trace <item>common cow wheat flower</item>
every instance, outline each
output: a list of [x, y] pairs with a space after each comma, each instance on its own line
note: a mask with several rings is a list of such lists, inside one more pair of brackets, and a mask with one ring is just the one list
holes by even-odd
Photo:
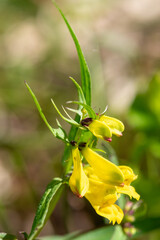
[[78, 148], [71, 151], [75, 153], [73, 155], [74, 169], [70, 178], [69, 183], [71, 189], [76, 195], [80, 197], [84, 196], [91, 204], [95, 210], [99, 215], [104, 217], [114, 224], [116, 222], [119, 224], [122, 220], [124, 215], [122, 209], [115, 203], [118, 199], [122, 193], [129, 195], [130, 198], [134, 198], [138, 200], [140, 198], [139, 194], [135, 191], [134, 187], [130, 186], [131, 182], [137, 178], [132, 169], [127, 166], [117, 166], [101, 156], [88, 147], [81, 147], [81, 152], [84, 158], [86, 159], [90, 166], [84, 167], [84, 171], [83, 169]]
[[98, 118], [99, 119], [95, 119], [87, 118], [82, 120], [81, 123], [82, 125], [87, 127], [96, 137], [109, 142], [113, 140], [111, 139], [112, 135], [113, 134], [117, 136], [122, 136], [122, 132], [124, 131], [124, 125], [122, 122], [115, 118], [110, 117], [103, 115]]

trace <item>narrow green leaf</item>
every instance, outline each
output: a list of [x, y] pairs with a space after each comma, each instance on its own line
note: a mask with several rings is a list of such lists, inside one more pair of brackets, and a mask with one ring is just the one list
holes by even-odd
[[29, 235], [28, 240], [33, 240], [37, 236], [44, 226], [46, 222], [50, 216], [54, 209], [57, 202], [58, 201], [63, 189], [64, 185], [62, 179], [58, 178], [54, 178], [47, 187], [44, 194], [41, 199], [41, 200], [37, 209], [36, 215], [34, 219], [31, 231]]
[[[66, 24], [73, 40], [75, 44], [77, 51], [79, 59], [81, 71], [81, 81], [83, 93], [87, 104], [90, 106], [91, 104], [91, 82], [89, 70], [87, 65], [83, 54], [79, 43], [77, 38], [69, 23], [68, 22], [63, 13], [59, 8], [55, 2], [55, 1], [52, 0], [53, 3], [56, 7], [60, 13]], [[68, 136], [69, 140], [70, 141], [74, 139], [76, 135], [77, 131], [78, 128], [76, 126], [72, 125], [71, 129]], [[68, 146], [66, 144], [64, 154], [62, 160], [63, 166], [65, 163], [67, 167], [66, 161], [68, 161], [68, 159], [69, 158], [65, 157], [70, 155], [70, 150]], [[77, 114], [75, 118], [75, 120], [78, 124], [80, 121], [80, 116]], [[80, 88], [78, 91], [80, 95]], [[70, 164], [70, 160], [68, 163]]]
[[76, 47], [79, 59], [81, 71], [81, 76], [82, 88], [86, 101], [87, 104], [90, 105], [91, 105], [91, 84], [90, 73], [86, 62], [82, 51], [80, 45], [76, 36], [68, 21], [67, 20], [64, 15], [60, 8], [59, 8], [55, 2], [55, 1], [52, 0], [53, 3], [59, 11], [65, 22], [71, 35]]
[[84, 107], [87, 111], [89, 115], [89, 117], [93, 118], [94, 119], [98, 118], [97, 117], [96, 113], [94, 112], [92, 108], [88, 105], [80, 102], [74, 101], [69, 101], [66, 103], [72, 103], [80, 105]]
[[76, 87], [78, 91], [79, 98], [79, 102], [81, 102], [85, 104], [86, 104], [86, 100], [85, 99], [84, 94], [80, 85], [76, 82], [74, 78], [70, 77], [71, 81], [72, 80]]
[[0, 240], [17, 240], [19, 239], [15, 236], [10, 234], [4, 233], [0, 233]]
[[28, 84], [25, 81], [26, 86], [30, 93], [34, 101], [39, 112], [41, 117], [47, 126], [54, 136], [60, 139], [61, 139], [66, 142], [68, 141], [67, 138], [67, 136], [64, 130], [60, 127], [56, 129], [52, 128], [50, 124], [48, 122], [45, 116], [42, 111], [41, 107], [35, 95]]
[[[70, 78], [73, 82], [75, 85], [77, 89], [79, 98], [79, 102], [86, 104], [86, 101], [81, 87], [71, 76]], [[83, 114], [82, 110], [83, 108], [80, 104], [77, 110], [69, 108], [66, 109], [68, 109], [73, 112], [74, 112], [80, 116], [82, 120]]]

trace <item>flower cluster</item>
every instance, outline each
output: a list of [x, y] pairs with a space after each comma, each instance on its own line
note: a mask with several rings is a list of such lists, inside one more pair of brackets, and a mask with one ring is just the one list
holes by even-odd
[[[130, 198], [134, 198], [138, 200], [140, 198], [139, 194], [135, 191], [134, 187], [130, 186], [131, 182], [135, 180], [137, 177], [131, 168], [127, 166], [117, 166], [111, 162], [95, 152], [87, 143], [81, 143], [77, 144], [75, 142], [72, 148], [73, 170], [69, 182], [70, 187], [74, 194], [81, 198], [84, 197], [89, 201], [95, 210], [99, 215], [104, 217], [114, 224], [116, 223], [120, 224], [122, 220], [124, 215], [122, 210], [116, 203], [121, 194], [127, 194]], [[98, 119], [86, 118], [81, 121], [81, 125], [86, 128], [96, 137], [110, 142], [113, 134], [117, 136], [122, 136], [122, 132], [124, 131], [124, 126], [122, 122], [114, 118], [102, 115]], [[88, 163], [84, 168], [82, 163], [83, 157]]]

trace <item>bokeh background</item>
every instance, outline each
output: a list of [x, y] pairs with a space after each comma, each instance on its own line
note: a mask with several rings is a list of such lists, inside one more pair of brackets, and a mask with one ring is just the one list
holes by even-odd
[[[50, 0], [0, 0], [0, 14], [1, 18], [0, 25], [0, 231], [7, 232], [18, 235], [19, 231], [30, 231], [37, 205], [48, 183], [53, 177], [61, 175], [62, 171], [61, 162], [64, 146], [60, 141], [53, 137], [41, 119], [30, 95], [25, 86], [24, 81], [27, 81], [36, 95], [49, 122], [56, 128], [56, 117], [68, 132], [70, 127], [57, 115], [50, 101], [52, 97], [58, 106], [64, 105], [69, 100], [77, 100], [77, 91], [68, 76], [74, 77], [80, 83], [80, 68], [75, 47], [67, 29], [60, 15], [53, 5]], [[158, 0], [59, 0], [57, 2], [65, 14], [76, 33], [88, 63], [92, 78], [92, 107], [97, 111], [102, 110], [108, 105], [108, 114], [119, 118], [125, 123], [126, 129], [122, 138], [118, 139], [114, 138], [111, 144], [115, 150], [121, 164], [126, 164], [132, 167], [139, 177], [134, 185], [144, 201], [147, 216], [156, 217], [160, 216], [160, 183], [159, 179], [160, 167], [160, 76], [158, 72], [160, 67], [160, 5]], [[64, 193], [51, 218], [41, 235], [64, 234], [71, 231], [80, 230], [84, 231], [104, 225], [103, 219], [95, 214], [94, 211], [84, 199], [78, 200], [69, 190]], [[160, 231], [156, 230], [137, 239], [160, 240]]]

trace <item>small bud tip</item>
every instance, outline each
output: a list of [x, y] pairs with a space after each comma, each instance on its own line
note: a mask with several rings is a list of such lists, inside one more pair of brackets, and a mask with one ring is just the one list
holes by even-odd
[[104, 141], [105, 140], [109, 142], [113, 141], [112, 140], [112, 138], [104, 137]]

